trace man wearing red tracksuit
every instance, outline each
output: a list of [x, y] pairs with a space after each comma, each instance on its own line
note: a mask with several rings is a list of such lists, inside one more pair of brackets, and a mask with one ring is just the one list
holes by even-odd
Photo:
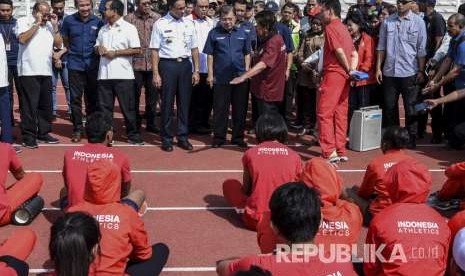
[[366, 240], [366, 244], [374, 244], [376, 248], [385, 247], [381, 252], [386, 261], [377, 258], [375, 262], [364, 262], [364, 271], [366, 276], [394, 275], [423, 276], [444, 276], [447, 264], [450, 239], [450, 232], [445, 219], [433, 209], [425, 204], [431, 187], [432, 178], [426, 167], [413, 159], [408, 159], [400, 162], [387, 171], [385, 178], [385, 183], [393, 204], [383, 210], [373, 218], [369, 228]]
[[320, 88], [320, 96], [317, 107], [317, 117], [320, 130], [319, 141], [322, 151], [322, 157], [328, 159], [332, 162], [347, 161], [346, 150], [347, 122], [348, 112], [349, 79], [350, 73], [356, 69], [358, 60], [358, 55], [346, 26], [341, 22], [340, 17], [341, 6], [339, 0], [327, 0], [322, 5], [323, 20], [325, 24], [325, 37], [323, 61], [323, 77]]
[[[99, 223], [101, 232], [100, 253], [91, 266], [89, 275], [107, 276], [128, 274], [133, 275], [158, 275], [166, 262], [168, 255], [166, 246], [161, 244], [150, 246], [148, 242], [148, 236], [142, 220], [135, 209], [135, 203], [127, 205], [128, 199], [120, 203], [121, 185], [121, 177], [120, 168], [114, 163], [108, 160], [98, 160], [88, 166], [87, 181], [85, 187], [84, 202], [80, 203], [69, 208], [68, 212], [82, 211], [93, 215]], [[155, 254], [161, 259], [155, 259]]]
[[[0, 143], [0, 221], [0, 225], [10, 224], [11, 220], [11, 216], [16, 209], [22, 204], [36, 195], [37, 195], [43, 183], [43, 180], [41, 175], [37, 173], [25, 173], [13, 147], [9, 144], [5, 143]], [[18, 182], [6, 189], [6, 180], [8, 173], [9, 170]]]
[[124, 153], [117, 149], [110, 147], [113, 135], [111, 123], [101, 112], [93, 112], [87, 119], [86, 132], [89, 143], [82, 146], [69, 149], [65, 152], [63, 171], [63, 176], [67, 193], [67, 198], [62, 198], [61, 207], [63, 208], [70, 207], [84, 201], [84, 193], [87, 174], [87, 168], [89, 164], [99, 160], [110, 160], [119, 166], [122, 182], [118, 184], [123, 190], [122, 196], [126, 196], [129, 192], [131, 180], [130, 166], [128, 158]]
[[32, 251], [34, 247], [37, 238], [35, 233], [29, 229], [17, 229], [9, 236], [7, 240], [0, 244], [0, 275], [5, 276], [25, 276], [29, 274], [29, 266], [25, 261]]

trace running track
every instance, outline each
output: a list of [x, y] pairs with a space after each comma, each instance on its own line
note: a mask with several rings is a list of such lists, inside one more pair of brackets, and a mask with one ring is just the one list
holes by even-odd
[[[142, 132], [146, 145], [141, 147], [131, 146], [125, 143], [122, 116], [116, 112], [115, 117], [116, 138], [115, 145], [129, 156], [133, 175], [133, 188], [140, 188], [146, 191], [150, 209], [143, 218], [152, 243], [163, 242], [169, 246], [171, 253], [163, 275], [178, 275], [182, 276], [195, 275], [215, 275], [215, 262], [221, 258], [259, 253], [254, 232], [243, 229], [233, 210], [225, 202], [222, 196], [222, 182], [228, 178], [241, 179], [241, 159], [243, 151], [231, 146], [215, 149], [209, 148], [210, 137], [195, 136], [190, 137], [195, 149], [190, 153], [175, 147], [174, 153], [166, 153], [161, 150], [159, 136]], [[41, 194], [46, 202], [44, 211], [31, 225], [38, 235], [38, 244], [28, 260], [32, 274], [43, 272], [50, 268], [47, 249], [50, 225], [59, 214], [56, 203], [59, 191], [63, 185], [61, 173], [64, 151], [71, 146], [70, 139], [72, 128], [70, 122], [63, 119], [66, 107], [63, 93], [59, 93], [59, 117], [53, 125], [54, 133], [59, 137], [62, 144], [41, 146], [36, 150], [24, 149], [20, 157], [26, 170], [41, 172], [45, 181]], [[409, 152], [414, 156], [426, 164], [433, 175], [433, 190], [439, 189], [444, 181], [444, 168], [453, 163], [463, 160], [463, 152], [446, 150], [440, 145], [428, 145], [428, 135], [423, 142], [419, 140], [417, 150]], [[379, 150], [360, 153], [349, 151], [350, 162], [340, 165], [339, 170], [347, 187], [361, 182], [367, 164], [374, 156], [381, 154]], [[293, 137], [289, 144], [306, 160], [319, 154], [319, 147], [308, 147], [309, 138], [300, 139]], [[0, 228], [0, 237], [6, 237], [17, 227], [8, 226]], [[360, 243], [365, 239], [365, 230], [360, 237]], [[249, 143], [255, 143], [253, 137], [249, 137]], [[16, 108], [15, 117], [20, 117]], [[10, 176], [8, 185], [14, 180]]]

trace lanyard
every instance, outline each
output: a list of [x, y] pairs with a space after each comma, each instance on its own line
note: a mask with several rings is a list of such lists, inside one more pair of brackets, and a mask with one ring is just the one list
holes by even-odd
[[[9, 44], [11, 39], [11, 32], [12, 30], [11, 25], [13, 24], [12, 20], [9, 20], [8, 23], [4, 24], [0, 24], [0, 31], [4, 39], [6, 44]], [[5, 25], [7, 25], [7, 29], [5, 29]]]

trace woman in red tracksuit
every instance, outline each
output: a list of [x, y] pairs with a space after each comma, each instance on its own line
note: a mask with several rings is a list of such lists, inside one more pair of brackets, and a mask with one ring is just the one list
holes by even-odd
[[228, 179], [223, 184], [223, 193], [226, 201], [236, 208], [243, 209], [242, 219], [246, 227], [251, 230], [256, 230], [256, 226], [264, 211], [268, 211], [268, 203], [272, 193], [278, 187], [283, 184], [293, 180], [301, 173], [301, 160], [298, 154], [293, 150], [284, 144], [287, 140], [287, 128], [283, 118], [276, 112], [262, 114], [257, 121], [256, 126], [256, 135], [258, 142], [257, 146], [246, 151], [242, 159], [244, 172], [243, 175], [243, 183], [233, 179]]
[[150, 246], [148, 242], [148, 236], [142, 220], [138, 214], [138, 205], [133, 200], [126, 198], [120, 201], [121, 189], [121, 177], [120, 168], [110, 160], [98, 160], [88, 166], [87, 180], [84, 198], [85, 202], [80, 203], [69, 208], [68, 212], [88, 212], [99, 222], [101, 234], [100, 253], [91, 266], [89, 275], [108, 276], [129, 274], [134, 276], [149, 275], [158, 275], [161, 271], [168, 258], [169, 251], [165, 244], [157, 244]]
[[[324, 250], [329, 250], [331, 245], [340, 244], [352, 245], [357, 243], [362, 227], [362, 216], [358, 207], [356, 204], [340, 199], [343, 185], [341, 177], [338, 174], [335, 167], [322, 158], [316, 157], [307, 162], [300, 177], [300, 181], [311, 187], [319, 191], [322, 204], [321, 209], [322, 217], [322, 221], [315, 239], [315, 244], [324, 245]], [[274, 232], [270, 226], [270, 215], [268, 211], [263, 216], [257, 227], [257, 240], [262, 253], [271, 253], [279, 243], [285, 243], [285, 240]]]
[[16, 229], [4, 242], [0, 244], [0, 275], [5, 276], [27, 276], [29, 273], [29, 266], [25, 261], [32, 251], [34, 247], [37, 238], [35, 233], [29, 229]]
[[354, 10], [348, 14], [345, 20], [345, 23], [353, 40], [355, 48], [358, 53], [359, 62], [356, 70], [368, 73], [369, 76], [367, 80], [353, 81], [349, 94], [349, 111], [348, 120], [349, 124], [354, 111], [362, 107], [370, 106], [370, 94], [373, 93], [373, 85], [376, 84], [375, 73], [375, 43], [373, 38], [368, 33], [369, 27], [363, 16], [359, 10]]
[[432, 176], [424, 165], [413, 159], [408, 159], [397, 163], [386, 172], [385, 183], [392, 205], [384, 209], [374, 217], [370, 225], [366, 239], [366, 244], [372, 244], [377, 249], [384, 247], [381, 251], [385, 260], [379, 258], [364, 263], [364, 271], [366, 276], [381, 276], [385, 275], [410, 276], [443, 276], [446, 270], [451, 234], [445, 218], [425, 203], [430, 191], [432, 183]]

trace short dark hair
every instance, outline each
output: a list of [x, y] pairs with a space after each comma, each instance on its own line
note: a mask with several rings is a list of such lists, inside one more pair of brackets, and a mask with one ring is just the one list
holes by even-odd
[[13, 4], [12, 0], [0, 0], [0, 4], [5, 4], [10, 5], [13, 9]]
[[271, 272], [262, 268], [258, 266], [252, 265], [248, 271], [238, 271], [233, 275], [236, 276], [272, 276]]
[[290, 8], [294, 10], [295, 13], [298, 9], [298, 6], [296, 4], [289, 2], [285, 3], [281, 8], [281, 12], [284, 11], [285, 8]]
[[220, 18], [224, 16], [225, 15], [230, 14], [228, 13], [233, 12], [233, 14], [235, 14], [235, 10], [234, 10], [233, 6], [229, 5], [224, 5], [219, 8], [219, 16]]
[[458, 9], [458, 13], [465, 15], [465, 3], [463, 4], [461, 4]]
[[275, 31], [276, 19], [275, 15], [272, 11], [266, 10], [262, 10], [264, 11], [258, 12], [255, 16], [256, 24], [267, 29], [270, 33], [273, 33]]
[[112, 130], [112, 126], [111, 119], [102, 112], [98, 111], [92, 113], [87, 117], [86, 128], [86, 133], [89, 143], [100, 143], [104, 142], [108, 131]]
[[234, 6], [236, 3], [242, 5], [247, 5], [247, 1], [245, 0], [234, 0], [233, 3]]
[[49, 251], [51, 260], [54, 262], [56, 274], [58, 276], [81, 276], [88, 275], [89, 267], [94, 259], [93, 252], [94, 247], [100, 243], [101, 235], [98, 222], [89, 214], [82, 212], [67, 213], [63, 216], [58, 218], [52, 226], [50, 232]]
[[282, 185], [273, 192], [269, 203], [269, 207], [271, 214], [271, 221], [278, 231], [281, 236], [291, 243], [299, 243], [312, 241], [318, 232], [321, 219], [321, 202], [318, 191], [308, 186], [302, 182], [291, 182]]
[[383, 153], [384, 152], [388, 151], [386, 150], [397, 149], [402, 149], [406, 148], [409, 142], [410, 138], [409, 134], [407, 130], [407, 129], [399, 127], [400, 126], [391, 126], [386, 129], [382, 137], [382, 141], [381, 141]]
[[340, 18], [341, 16], [341, 5], [339, 0], [322, 0], [321, 3], [321, 5], [326, 7], [328, 9], [332, 10], [335, 15]]
[[176, 2], [181, 1], [187, 2], [184, 0], [167, 0], [167, 5], [170, 10], [173, 6], [174, 6]]
[[[74, 0], [75, 9], [76, 8], [78, 8], [78, 4], [79, 0]], [[91, 4], [92, 7], [93, 5], [93, 0], [89, 0]]]
[[107, 1], [111, 1], [110, 8], [110, 10], [114, 10], [119, 16], [123, 16], [124, 14], [124, 5], [122, 1], [118, 0], [109, 0]]
[[283, 118], [279, 113], [275, 112], [268, 112], [261, 115], [258, 119], [256, 123], [255, 129], [257, 141], [260, 143], [267, 141], [277, 140], [281, 143], [286, 143], [288, 136], [288, 130], [285, 122]]
[[65, 3], [65, 0], [51, 0], [51, 3], [52, 7], [54, 4], [61, 3]]

